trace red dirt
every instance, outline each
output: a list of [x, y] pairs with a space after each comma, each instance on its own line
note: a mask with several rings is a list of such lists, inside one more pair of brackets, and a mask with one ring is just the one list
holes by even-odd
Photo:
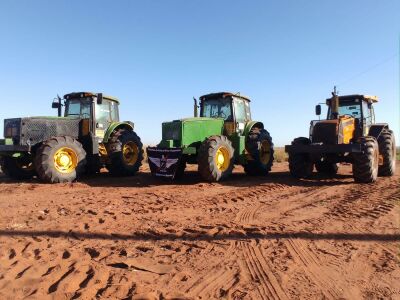
[[400, 210], [399, 166], [395, 177], [379, 178], [376, 184], [355, 184], [351, 176], [351, 166], [342, 165], [338, 176], [332, 179], [315, 177], [309, 180], [296, 181], [287, 174], [287, 163], [276, 164], [268, 178], [247, 178], [239, 167], [231, 179], [222, 183], [203, 183], [195, 171], [189, 171], [183, 181], [170, 183], [153, 179], [146, 168], [138, 176], [130, 178], [111, 178], [106, 173], [71, 184], [48, 185], [33, 181], [19, 183], [0, 176], [0, 299], [47, 299], [86, 299], [101, 298], [124, 299], [208, 299], [212, 298], [237, 299], [348, 298], [400, 298], [399, 226]]

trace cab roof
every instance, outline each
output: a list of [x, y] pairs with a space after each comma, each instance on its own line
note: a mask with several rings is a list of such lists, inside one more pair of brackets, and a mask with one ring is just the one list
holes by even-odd
[[[75, 92], [67, 94], [64, 95], [64, 99], [75, 98], [92, 97], [96, 97], [97, 95], [97, 93], [87, 92]], [[120, 103], [118, 99], [114, 97], [106, 95], [103, 94], [103, 99], [104, 99], [116, 102], [118, 104]]]
[[[376, 96], [367, 95], [353, 94], [354, 95], [349, 95], [339, 96], [339, 101], [350, 101], [355, 99], [359, 99], [370, 103], [374, 103], [378, 102], [378, 97]], [[331, 98], [328, 98], [327, 101], [330, 101]]]
[[250, 99], [246, 96], [242, 95], [238, 92], [239, 93], [223, 92], [219, 92], [217, 93], [212, 93], [204, 95], [200, 97], [200, 100], [206, 100], [206, 99], [230, 97], [234, 96], [246, 100], [250, 102]]

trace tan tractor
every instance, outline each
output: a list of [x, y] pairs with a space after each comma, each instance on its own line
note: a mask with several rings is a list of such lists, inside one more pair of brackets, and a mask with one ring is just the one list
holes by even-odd
[[[317, 172], [332, 175], [336, 174], [340, 162], [352, 163], [353, 176], [356, 182], [369, 183], [376, 181], [378, 176], [391, 176], [395, 173], [396, 159], [396, 148], [394, 134], [387, 123], [375, 123], [375, 116], [373, 107], [378, 101], [377, 96], [357, 95], [338, 96], [335, 91], [330, 98], [325, 100], [328, 107], [327, 119], [312, 121], [310, 127], [310, 133], [309, 138], [301, 137], [294, 139], [291, 145], [286, 145], [285, 150], [289, 155], [289, 163], [290, 173], [296, 178], [305, 178], [310, 177], [315, 166]], [[321, 105], [316, 105], [316, 115], [321, 115]]]

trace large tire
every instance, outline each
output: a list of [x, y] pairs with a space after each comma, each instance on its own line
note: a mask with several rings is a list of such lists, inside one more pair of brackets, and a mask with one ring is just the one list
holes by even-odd
[[110, 163], [107, 167], [110, 173], [115, 176], [132, 176], [136, 174], [142, 164], [143, 156], [143, 145], [140, 138], [138, 136], [134, 131], [125, 129], [118, 129], [113, 133], [107, 146], [109, 155]]
[[62, 137], [54, 137], [42, 143], [42, 145], [37, 150], [35, 158], [35, 166], [38, 177], [44, 182], [53, 183], [73, 182], [73, 181], [85, 172], [86, 162], [86, 153], [80, 142], [69, 136], [64, 136]]
[[379, 149], [377, 140], [373, 137], [368, 136], [358, 138], [357, 143], [362, 144], [362, 152], [353, 154], [353, 162], [352, 166], [353, 172], [353, 176], [356, 182], [363, 183], [371, 183], [376, 181], [378, 175], [379, 157]]
[[19, 157], [4, 156], [0, 158], [0, 164], [2, 172], [7, 176], [11, 178], [21, 180], [30, 179], [37, 174], [36, 173], [31, 155], [27, 155], [29, 154]]
[[336, 173], [337, 175], [338, 167], [337, 163], [333, 163], [328, 161], [323, 160], [325, 161], [319, 161], [315, 163], [315, 167], [318, 173], [320, 173], [332, 176], [334, 176]]
[[206, 180], [212, 182], [220, 181], [230, 176], [232, 172], [234, 165], [234, 149], [230, 140], [225, 136], [211, 136], [202, 143], [199, 150], [198, 159], [198, 170], [201, 176]]
[[274, 151], [273, 146], [272, 139], [270, 135], [267, 130], [255, 127], [251, 130], [247, 138], [246, 143], [246, 148], [250, 155], [252, 156], [253, 160], [249, 160], [244, 166], [244, 170], [247, 174], [252, 176], [263, 175], [267, 175], [271, 169], [273, 163], [274, 157]]
[[394, 133], [390, 130], [383, 130], [381, 134], [378, 139], [379, 153], [382, 157], [383, 161], [382, 165], [379, 165], [378, 170], [378, 176], [393, 176], [395, 172], [396, 162], [396, 147]]
[[[310, 155], [306, 153], [289, 153], [289, 159], [288, 157], [290, 174], [294, 177], [299, 178], [306, 178], [311, 177], [314, 165], [310, 158]], [[292, 145], [307, 145], [311, 143], [309, 139], [304, 137], [300, 137], [293, 140]]]

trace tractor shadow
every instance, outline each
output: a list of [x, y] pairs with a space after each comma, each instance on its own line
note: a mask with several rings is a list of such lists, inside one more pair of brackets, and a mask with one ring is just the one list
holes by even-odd
[[243, 241], [256, 239], [261, 240], [292, 239], [313, 240], [321, 240], [356, 241], [373, 242], [396, 242], [400, 241], [400, 234], [364, 233], [347, 233], [335, 232], [329, 233], [298, 232], [267, 232], [259, 233], [255, 232], [241, 233], [224, 233], [215, 235], [211, 235], [206, 233], [201, 233], [182, 235], [172, 233], [144, 232], [130, 234], [116, 233], [90, 232], [73, 231], [51, 230], [34, 230], [30, 231], [18, 230], [0, 230], [0, 237], [36, 237], [59, 238], [65, 238], [83, 241], [88, 240], [102, 240], [125, 241], [191, 241], [195, 242], [204, 241], [211, 242], [216, 241], [239, 240]]
[[[192, 168], [193, 169], [185, 171], [183, 178], [175, 180], [153, 177], [150, 172], [146, 170], [138, 172], [135, 176], [125, 177], [118, 177], [110, 175], [107, 171], [99, 174], [82, 176], [77, 182], [83, 184], [93, 187], [113, 187], [136, 188], [145, 188], [159, 186], [174, 186], [178, 185], [185, 186], [196, 185], [205, 183], [214, 186], [251, 187], [269, 184], [281, 184], [290, 186], [311, 187], [333, 186], [340, 185], [345, 185], [354, 183], [352, 175], [344, 174], [337, 174], [332, 177], [322, 175], [314, 172], [311, 178], [305, 179], [297, 179], [292, 177], [288, 171], [277, 170], [273, 170], [266, 176], [248, 176], [241, 170], [237, 170], [227, 179], [223, 181], [215, 183], [209, 183], [205, 182], [196, 170]], [[0, 172], [0, 184], [17, 184], [21, 183], [42, 184], [37, 178], [26, 180], [18, 180], [10, 179]]]

